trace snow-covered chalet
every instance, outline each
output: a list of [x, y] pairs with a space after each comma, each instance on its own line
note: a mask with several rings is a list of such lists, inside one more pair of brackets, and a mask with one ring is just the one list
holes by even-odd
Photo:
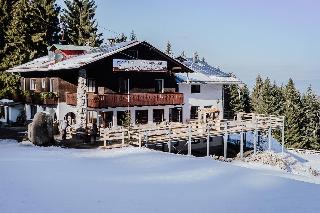
[[[21, 77], [21, 86], [27, 96], [22, 100], [18, 100], [25, 112], [28, 120], [32, 120], [36, 112], [45, 111], [51, 114], [55, 119], [60, 121], [67, 118], [74, 124], [82, 126], [88, 126], [95, 122], [102, 127], [121, 126], [127, 111], [130, 113], [132, 123], [139, 124], [156, 123], [164, 121], [177, 122], [186, 122], [197, 117], [196, 112], [201, 108], [215, 107], [223, 114], [223, 85], [241, 82], [237, 79], [233, 78], [226, 74], [202, 61], [191, 58], [173, 58], [145, 41], [131, 41], [127, 42], [110, 44], [99, 47], [64, 45], [54, 45], [48, 48], [48, 55], [10, 69], [6, 72], [19, 73]], [[17, 116], [11, 116], [7, 121], [14, 122]], [[13, 106], [17, 108], [18, 101], [5, 107]]]

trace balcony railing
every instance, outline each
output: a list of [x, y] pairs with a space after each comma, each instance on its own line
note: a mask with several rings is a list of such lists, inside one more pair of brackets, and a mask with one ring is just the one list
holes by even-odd
[[[183, 104], [184, 100], [182, 93], [131, 93], [130, 95], [126, 94], [108, 94], [102, 95], [92, 94], [88, 94], [88, 98], [87, 103], [88, 107], [95, 108], [116, 107], [139, 106], [146, 106], [169, 105], [179, 105]], [[76, 105], [76, 93], [67, 93], [66, 98], [67, 104], [72, 105]]]

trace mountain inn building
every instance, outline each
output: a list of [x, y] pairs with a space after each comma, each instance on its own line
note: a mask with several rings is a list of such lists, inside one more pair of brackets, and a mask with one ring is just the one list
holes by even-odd
[[18, 112], [25, 112], [27, 120], [32, 120], [36, 112], [44, 111], [52, 115], [55, 120], [60, 121], [67, 119], [73, 125], [80, 127], [87, 127], [96, 122], [99, 127], [113, 127], [121, 125], [129, 113], [131, 124], [146, 124], [166, 122], [181, 122], [186, 123], [193, 119], [198, 119], [198, 110], [204, 108], [215, 108], [219, 113], [219, 118], [223, 118], [223, 107], [224, 103], [223, 86], [227, 84], [237, 84], [241, 82], [237, 79], [232, 77], [196, 58], [171, 57], [145, 41], [132, 41], [120, 43], [110, 44], [99, 47], [64, 45], [54, 45], [48, 48], [48, 55], [10, 69], [6, 72], [21, 74], [21, 87], [25, 94], [25, 98], [19, 100], [0, 102], [2, 122], [16, 122]]

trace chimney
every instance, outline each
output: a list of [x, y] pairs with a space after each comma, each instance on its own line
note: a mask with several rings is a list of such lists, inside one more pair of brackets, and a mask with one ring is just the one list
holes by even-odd
[[199, 60], [199, 56], [197, 52], [196, 51], [193, 55], [193, 63], [197, 63]]
[[110, 46], [114, 46], [115, 42], [115, 38], [110, 38], [108, 39], [107, 39], [109, 43]]

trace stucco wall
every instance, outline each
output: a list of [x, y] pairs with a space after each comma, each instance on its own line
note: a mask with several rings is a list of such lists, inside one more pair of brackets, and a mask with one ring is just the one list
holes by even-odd
[[221, 120], [223, 117], [223, 85], [221, 84], [200, 84], [200, 93], [191, 93], [191, 84], [182, 83], [180, 84], [179, 85], [179, 92], [183, 93], [184, 95], [184, 103], [185, 103], [183, 107], [183, 118], [184, 122], [187, 122], [190, 118], [190, 112], [191, 106], [198, 106], [202, 108], [206, 106], [212, 106], [220, 110], [220, 114], [219, 115]]

